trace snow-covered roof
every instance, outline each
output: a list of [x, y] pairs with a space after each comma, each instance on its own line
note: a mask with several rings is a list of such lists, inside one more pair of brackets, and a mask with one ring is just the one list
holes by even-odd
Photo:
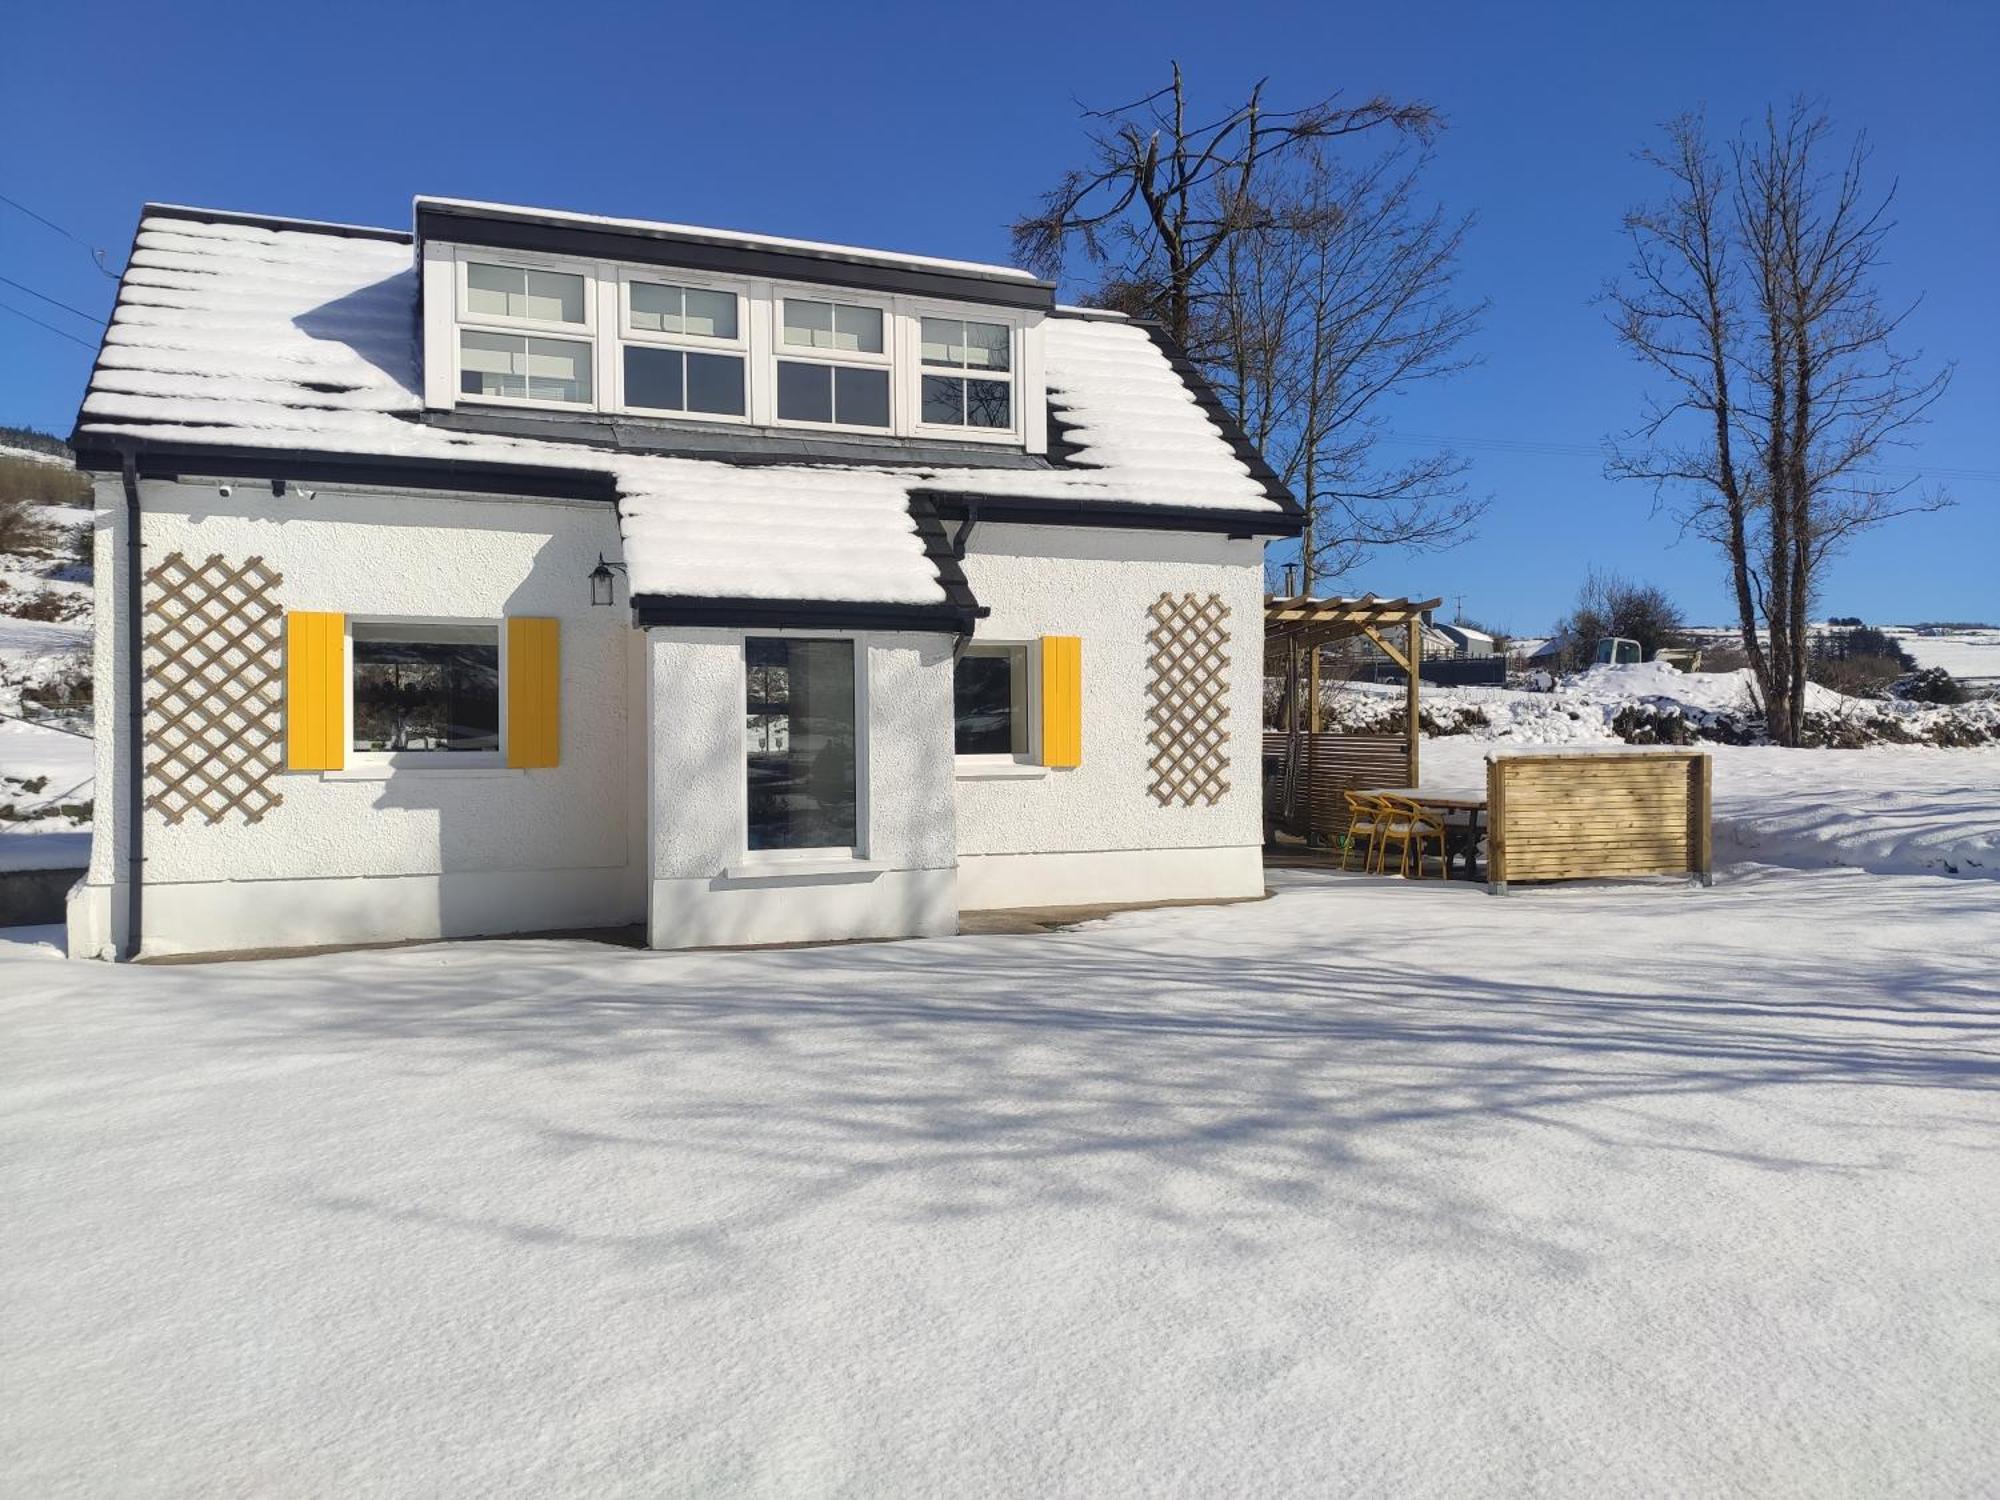
[[746, 465], [443, 427], [424, 422], [413, 248], [407, 240], [153, 209], [143, 219], [77, 426], [78, 444], [137, 439], [153, 444], [382, 459], [445, 460], [609, 473], [616, 488], [633, 592], [674, 596], [942, 604], [946, 593], [909, 509], [912, 493], [926, 491], [1078, 504], [1095, 502], [1289, 514], [1292, 508], [1249, 466], [1164, 348], [1142, 326], [1118, 319], [1053, 317], [1044, 324], [1048, 394], [1071, 449], [1067, 462], [1038, 469], [873, 467], [861, 462]]

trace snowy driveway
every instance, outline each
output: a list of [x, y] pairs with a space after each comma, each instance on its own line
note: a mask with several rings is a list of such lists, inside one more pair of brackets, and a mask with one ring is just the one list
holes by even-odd
[[1733, 869], [1716, 889], [1564, 889], [1495, 900], [1476, 890], [1291, 875], [1273, 902], [1142, 914], [1068, 933], [760, 953], [654, 956], [569, 943], [452, 945], [282, 962], [138, 970], [0, 959], [4, 1400], [0, 1400], [0, 1490], [10, 1494], [544, 1495], [559, 1494], [1987, 1494], [2000, 1464], [2000, 892], [1992, 882]]

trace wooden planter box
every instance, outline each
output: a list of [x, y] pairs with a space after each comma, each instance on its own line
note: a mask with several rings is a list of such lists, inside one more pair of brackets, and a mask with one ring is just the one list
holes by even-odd
[[1663, 752], [1530, 755], [1488, 758], [1488, 878], [1490, 890], [1504, 894], [1509, 883], [1681, 873], [1711, 884], [1711, 757], [1704, 752]]

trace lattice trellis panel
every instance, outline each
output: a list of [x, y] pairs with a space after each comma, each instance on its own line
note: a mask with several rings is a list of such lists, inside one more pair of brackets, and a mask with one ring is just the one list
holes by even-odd
[[217, 554], [198, 564], [175, 552], [146, 573], [147, 804], [172, 824], [195, 812], [214, 825], [235, 814], [254, 824], [283, 801], [273, 784], [283, 759], [282, 682], [283, 612], [274, 595], [283, 578], [255, 556], [235, 566]]
[[1162, 594], [1149, 611], [1154, 624], [1148, 635], [1151, 670], [1149, 720], [1151, 794], [1162, 806], [1214, 804], [1229, 790], [1228, 718], [1229, 608], [1219, 595]]

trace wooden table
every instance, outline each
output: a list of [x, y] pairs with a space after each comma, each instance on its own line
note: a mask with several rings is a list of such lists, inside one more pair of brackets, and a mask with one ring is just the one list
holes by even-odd
[[1469, 815], [1464, 825], [1447, 824], [1445, 867], [1446, 878], [1450, 877], [1451, 834], [1463, 831], [1463, 838], [1458, 842], [1463, 861], [1464, 879], [1475, 879], [1474, 866], [1481, 833], [1481, 826], [1488, 804], [1486, 795], [1444, 793], [1412, 787], [1371, 788], [1356, 788], [1356, 794], [1362, 796], [1392, 796], [1416, 802], [1427, 809], [1445, 813], [1462, 812]]

